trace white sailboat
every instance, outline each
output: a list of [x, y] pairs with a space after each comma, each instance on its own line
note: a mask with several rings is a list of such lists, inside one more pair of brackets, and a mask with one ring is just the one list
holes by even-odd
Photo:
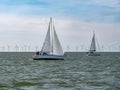
[[48, 29], [46, 37], [41, 50], [40, 52], [36, 52], [36, 54], [34, 58], [32, 59], [37, 60], [63, 60], [64, 58], [64, 54], [60, 43], [56, 32], [55, 29], [54, 24], [53, 26], [52, 18], [50, 18]]
[[91, 44], [90, 49], [87, 53], [88, 56], [100, 56], [100, 53], [96, 51], [96, 43], [95, 36], [95, 32], [93, 35]]

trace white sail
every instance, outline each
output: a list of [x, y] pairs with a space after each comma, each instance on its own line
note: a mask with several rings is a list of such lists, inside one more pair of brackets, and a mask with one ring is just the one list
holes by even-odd
[[47, 52], [51, 53], [51, 46], [52, 48], [51, 39], [51, 32], [50, 34], [51, 30], [51, 26], [50, 28], [51, 21], [52, 20], [50, 20], [47, 33], [45, 40], [43, 44], [41, 52], [42, 51], [43, 52]]
[[96, 51], [96, 45], [95, 32], [93, 35], [91, 44], [90, 49], [87, 53], [87, 56], [100, 56], [100, 53]]
[[63, 51], [60, 43], [56, 32], [55, 29], [54, 25], [53, 27], [53, 31], [54, 35], [53, 40], [53, 54], [58, 55], [63, 55]]
[[52, 18], [50, 18], [50, 20], [48, 30], [44, 43], [41, 51], [44, 52], [49, 52], [49, 54], [56, 55], [63, 55], [62, 47], [61, 46], [59, 40], [55, 31], [55, 30], [54, 26], [52, 22]]
[[90, 51], [96, 51], [96, 47], [95, 38], [95, 33], [94, 33], [91, 44], [90, 49]]

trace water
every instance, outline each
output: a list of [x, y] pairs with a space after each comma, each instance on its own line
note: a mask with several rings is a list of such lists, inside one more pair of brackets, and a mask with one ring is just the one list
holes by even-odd
[[120, 53], [102, 53], [102, 56], [94, 57], [89, 57], [84, 54], [86, 53], [65, 53], [65, 60], [63, 61], [48, 61], [50, 60], [44, 61], [38, 61], [32, 60], [32, 57], [33, 53], [0, 53], [0, 90], [120, 90]]

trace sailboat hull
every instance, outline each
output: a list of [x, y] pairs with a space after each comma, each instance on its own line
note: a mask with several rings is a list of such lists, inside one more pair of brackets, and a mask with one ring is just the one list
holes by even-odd
[[64, 60], [64, 59], [63, 55], [35, 55], [37, 56], [33, 57], [33, 60]]
[[98, 52], [87, 52], [87, 56], [100, 56], [100, 53]]

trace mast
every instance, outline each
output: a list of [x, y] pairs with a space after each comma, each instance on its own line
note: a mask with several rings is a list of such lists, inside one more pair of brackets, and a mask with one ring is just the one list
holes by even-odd
[[53, 26], [52, 17], [50, 17], [50, 21], [51, 31], [51, 38], [52, 42], [51, 40], [52, 44], [52, 56], [54, 51], [53, 48], [54, 47], [53, 44], [54, 37], [53, 34]]

